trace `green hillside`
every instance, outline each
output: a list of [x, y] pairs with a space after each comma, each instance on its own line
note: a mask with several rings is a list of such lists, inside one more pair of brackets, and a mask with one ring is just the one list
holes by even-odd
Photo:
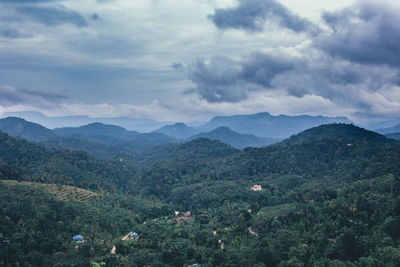
[[341, 141], [345, 141], [349, 142], [365, 140], [366, 141], [374, 141], [378, 142], [391, 143], [385, 136], [353, 125], [354, 124], [327, 124], [317, 127], [311, 128], [300, 133], [292, 136], [281, 143], [284, 144], [298, 144], [302, 142], [307, 142], [319, 140], [324, 139], [335, 139]]
[[[97, 193], [68, 186], [24, 182], [0, 181], [0, 239], [1, 243], [0, 250], [0, 266], [90, 266], [91, 261], [107, 263], [107, 266], [116, 266], [118, 259], [115, 255], [110, 255], [110, 251], [120, 237], [141, 225], [145, 220], [153, 218], [151, 214], [161, 215], [170, 213], [168, 206], [155, 201], [150, 202], [139, 198], [133, 198], [128, 196], [108, 195], [102, 196]], [[78, 244], [72, 240], [72, 237], [79, 234], [83, 235], [87, 243], [83, 244]]]
[[43, 141], [54, 137], [57, 135], [53, 131], [42, 126], [38, 124], [27, 121], [21, 118], [13, 117], [8, 117], [0, 120], [0, 131], [4, 132], [12, 136], [17, 136], [32, 141]]
[[61, 151], [50, 149], [42, 145], [30, 143], [24, 140], [12, 137], [0, 132], [0, 179], [11, 179], [49, 183], [57, 183], [81, 187], [82, 188], [112, 190], [121, 190], [126, 187], [126, 181], [133, 175], [134, 170], [126, 166], [123, 162], [117, 161], [104, 161], [96, 159], [83, 152], [67, 151]]
[[[197, 139], [187, 143], [162, 146], [152, 151], [136, 162], [116, 162], [98, 161], [83, 153], [53, 151], [3, 134], [0, 145], [7, 151], [0, 155], [3, 179], [26, 180], [22, 182], [6, 181], [0, 183], [1, 239], [10, 241], [6, 246], [0, 247], [1, 262], [15, 265], [50, 266], [57, 263], [61, 266], [89, 266], [90, 261], [103, 262], [108, 266], [352, 266], [397, 266], [400, 259], [400, 145], [382, 136], [352, 125], [332, 124], [310, 129], [279, 144], [261, 148], [249, 148], [239, 151], [216, 141]], [[37, 183], [43, 175], [35, 173], [35, 166], [41, 166], [48, 177], [55, 177], [55, 170], [47, 167], [46, 163], [55, 159], [69, 176], [70, 186]], [[87, 236], [90, 242], [76, 250], [70, 236], [80, 233]], [[120, 240], [133, 230], [139, 234], [138, 240]], [[61, 179], [47, 178], [46, 183], [66, 183]], [[254, 185], [260, 185], [258, 192], [251, 189]], [[115, 254], [110, 252], [115, 244]]]
[[55, 199], [63, 201], [67, 201], [88, 202], [92, 202], [102, 198], [102, 195], [98, 193], [71, 186], [55, 184], [46, 184], [31, 182], [25, 182], [21, 181], [21, 182], [13, 180], [0, 180], [3, 183], [7, 186], [11, 186], [12, 187], [17, 185], [26, 186], [33, 188], [41, 189], [46, 192], [51, 194]]

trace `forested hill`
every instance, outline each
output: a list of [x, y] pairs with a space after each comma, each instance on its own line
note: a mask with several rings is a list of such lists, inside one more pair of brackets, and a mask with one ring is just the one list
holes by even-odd
[[[221, 204], [226, 200], [223, 196], [229, 195], [228, 199], [234, 196], [228, 194], [227, 188], [231, 189], [254, 183], [261, 183], [268, 187], [277, 183], [277, 188], [283, 192], [287, 189], [310, 183], [322, 183], [339, 184], [351, 182], [361, 177], [372, 178], [376, 175], [383, 175], [388, 172], [400, 174], [399, 146], [382, 136], [351, 125], [341, 124], [334, 124], [316, 127], [299, 134], [296, 138], [304, 136], [301, 142], [290, 142], [284, 141], [287, 145], [274, 145], [263, 148], [248, 148], [240, 153], [236, 153], [220, 158], [205, 157], [201, 160], [182, 157], [165, 157], [164, 161], [152, 166], [142, 175], [145, 179], [136, 181], [138, 190], [149, 190], [155, 195], [173, 199], [179, 199], [178, 203], [182, 203], [183, 199], [174, 195], [182, 193], [189, 208], [197, 205], [197, 198], [187, 192], [201, 189], [200, 199], [205, 202], [199, 205], [213, 205]], [[336, 138], [332, 137], [334, 133], [338, 134]], [[326, 130], [326, 135], [322, 134]]]
[[280, 144], [298, 144], [304, 142], [314, 142], [323, 139], [333, 139], [341, 141], [345, 141], [350, 143], [354, 141], [367, 141], [387, 143], [393, 143], [393, 140], [388, 140], [385, 136], [356, 126], [352, 124], [328, 124], [308, 129], [298, 134], [294, 135], [287, 139], [281, 142]]
[[58, 183], [72, 185], [84, 188], [98, 189], [117, 190], [125, 187], [126, 180], [134, 174], [133, 168], [125, 168], [124, 164], [118, 161], [113, 162], [107, 161], [107, 162], [98, 160], [83, 152], [53, 150], [39, 144], [34, 144], [19, 138], [15, 138], [1, 132], [0, 133], [0, 179], [13, 179], [51, 183]]
[[53, 131], [35, 123], [29, 122], [23, 119], [15, 117], [7, 117], [9, 118], [0, 119], [0, 131], [6, 132], [10, 135], [14, 136], [18, 136], [28, 140], [35, 141], [43, 141], [54, 137], [57, 135]]
[[[8, 244], [0, 247], [0, 263], [8, 262], [13, 266], [51, 266], [50, 263], [68, 266], [88, 266], [91, 260], [105, 263], [109, 266], [164, 266], [170, 267], [203, 266], [270, 266], [274, 267], [303, 266], [398, 266], [400, 255], [400, 147], [396, 141], [351, 125], [333, 124], [310, 129], [279, 144], [261, 148], [234, 149], [217, 141], [198, 139], [186, 143], [168, 145], [155, 149], [140, 161], [98, 161], [84, 153], [56, 151], [18, 139], [0, 133], [1, 178], [29, 180], [51, 183], [65, 183], [91, 189], [90, 193], [76, 188], [73, 194], [61, 185], [30, 184], [6, 181], [4, 186], [0, 184], [0, 239]], [[83, 234], [91, 238], [87, 244], [76, 245], [71, 239], [72, 234]], [[121, 240], [122, 236], [132, 231], [139, 232], [139, 239]], [[92, 201], [92, 196], [99, 196], [99, 200]], [[110, 249], [115, 245], [114, 255]]]
[[20, 118], [10, 117], [4, 119], [0, 119], [0, 130], [12, 136], [21, 137], [29, 141], [40, 142], [49, 146], [53, 149], [83, 151], [99, 159], [105, 159], [109, 160], [122, 158], [127, 159], [135, 159], [137, 155], [152, 149], [158, 146], [170, 143], [179, 142], [175, 138], [167, 136], [161, 133], [139, 133], [134, 131], [130, 131], [118, 126], [99, 123], [93, 123], [79, 127], [71, 127], [59, 128], [52, 130], [46, 128], [38, 124], [30, 122]]
[[223, 158], [234, 154], [238, 154], [240, 151], [232, 147], [217, 140], [212, 140], [204, 138], [198, 138], [191, 141], [185, 143], [177, 144], [170, 144], [159, 146], [148, 151], [142, 155], [142, 163], [154, 163], [162, 161], [191, 160], [210, 159]]

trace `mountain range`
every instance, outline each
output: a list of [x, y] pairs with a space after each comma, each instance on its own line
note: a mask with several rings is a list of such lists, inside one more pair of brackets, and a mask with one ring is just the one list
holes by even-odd
[[307, 116], [309, 115], [295, 116], [289, 116], [283, 115], [275, 116], [266, 112], [247, 115], [221, 116], [215, 117], [205, 124], [198, 127], [189, 127], [181, 123], [165, 126], [155, 131], [179, 138], [180, 137], [185, 137], [187, 138], [194, 133], [210, 132], [220, 127], [228, 127], [236, 133], [253, 135], [259, 137], [263, 137], [279, 139], [283, 139], [307, 129], [324, 124], [337, 123], [353, 123], [345, 117]]
[[51, 129], [63, 127], [78, 127], [84, 125], [93, 123], [98, 122], [105, 124], [110, 124], [117, 125], [129, 130], [135, 130], [141, 132], [150, 132], [163, 126], [167, 124], [167, 122], [161, 122], [149, 119], [136, 118], [118, 117], [109, 118], [82, 116], [47, 116], [39, 112], [33, 111], [27, 111], [23, 112], [7, 112], [3, 114], [3, 117], [19, 117], [29, 121], [37, 123]]
[[[169, 143], [178, 143], [201, 138], [206, 138], [220, 141], [240, 149], [248, 147], [260, 147], [272, 144], [310, 128], [324, 124], [339, 123], [352, 123], [346, 117], [307, 116], [289, 116], [283, 115], [275, 116], [265, 112], [248, 115], [222, 116], [215, 117], [201, 126], [191, 127], [183, 123], [169, 124], [148, 133], [141, 133], [137, 131], [127, 130], [120, 125], [105, 124], [101, 122], [93, 122], [79, 127], [62, 127], [51, 130], [40, 125], [13, 117], [0, 119], [0, 130], [14, 136], [18, 136], [31, 141], [45, 142], [54, 146], [60, 146], [64, 148], [77, 149], [82, 146], [83, 142], [87, 142], [84, 147], [90, 147], [86, 151], [97, 151], [96, 155], [109, 153], [105, 146], [118, 146], [122, 154], [126, 153], [133, 155], [147, 151], [157, 146]], [[21, 115], [44, 119], [50, 118], [50, 121], [62, 120], [58, 123], [71, 121], [78, 118], [77, 123], [94, 119], [87, 117], [48, 117], [40, 113], [30, 113], [21, 113]], [[378, 131], [382, 134], [396, 132], [398, 126]], [[122, 118], [113, 118], [118, 121]], [[92, 149], [97, 145], [98, 149]]]
[[179, 139], [185, 139], [197, 134], [214, 130], [220, 127], [229, 127], [231, 130], [241, 134], [248, 134], [260, 137], [283, 139], [300, 132], [306, 129], [324, 124], [337, 123], [353, 123], [345, 117], [308, 116], [310, 115], [293, 116], [281, 115], [275, 116], [266, 112], [246, 115], [222, 116], [215, 117], [203, 125], [190, 127], [182, 123], [171, 124], [167, 122], [161, 122], [148, 119], [125, 118], [121, 117], [113, 118], [93, 118], [85, 116], [75, 116], [53, 117], [46, 116], [38, 112], [15, 112], [13, 113], [5, 113], [4, 116], [9, 116], [20, 117], [32, 122], [37, 123], [51, 129], [63, 127], [77, 127], [97, 122], [105, 124], [117, 125], [131, 131], [146, 132], [158, 132]]
[[200, 127], [203, 130], [209, 130], [224, 126], [230, 127], [231, 129], [240, 133], [251, 134], [262, 137], [282, 138], [286, 138], [301, 131], [324, 124], [337, 123], [351, 123], [351, 121], [344, 117], [307, 116], [309, 115], [295, 116], [288, 116], [284, 115], [274, 116], [266, 112], [249, 115], [223, 116], [218, 116], [214, 118], [206, 124]]
[[[262, 138], [251, 135], [241, 134], [235, 132], [226, 127], [221, 127], [210, 132], [197, 134], [186, 138], [179, 139], [165, 134], [160, 131], [145, 133], [141, 133], [134, 131], [129, 131], [119, 126], [113, 125], [106, 125], [98, 122], [78, 127], [69, 127], [57, 128], [53, 130], [48, 129], [38, 124], [30, 122], [20, 118], [13, 117], [9, 117], [4, 119], [0, 119], [0, 130], [13, 136], [21, 137], [31, 141], [39, 141], [52, 146], [65, 149], [82, 150], [87, 152], [94, 156], [105, 155], [110, 155], [110, 148], [115, 156], [119, 156], [123, 155], [133, 157], [140, 153], [148, 151], [158, 146], [170, 143], [178, 143], [191, 140], [198, 138], [206, 138], [220, 141], [236, 148], [255, 147], [266, 146], [277, 141], [271, 138]], [[179, 130], [186, 128], [190, 128], [183, 124], [178, 124]]]

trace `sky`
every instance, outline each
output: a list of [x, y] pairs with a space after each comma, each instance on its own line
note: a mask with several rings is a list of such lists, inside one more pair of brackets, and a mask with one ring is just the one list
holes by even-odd
[[339, 0], [331, 1], [309, 0], [54, 0], [0, 0], [0, 114], [16, 111], [39, 111], [49, 116], [72, 115], [86, 115], [96, 117], [118, 117], [150, 118], [161, 121], [205, 121], [216, 115], [248, 114], [267, 111], [272, 114], [345, 116], [359, 123], [399, 118], [400, 110], [400, 1], [392, 0]]

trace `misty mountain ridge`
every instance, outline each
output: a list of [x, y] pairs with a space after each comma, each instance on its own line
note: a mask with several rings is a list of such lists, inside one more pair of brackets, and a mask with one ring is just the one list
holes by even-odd
[[375, 131], [382, 134], [386, 134], [399, 133], [400, 131], [400, 124], [398, 124], [396, 125], [391, 127], [379, 129]]
[[195, 128], [191, 127], [189, 127], [183, 123], [176, 123], [172, 125], [167, 125], [153, 132], [155, 132], [162, 133], [166, 135], [174, 137], [178, 139], [185, 139], [190, 137], [198, 133]]
[[336, 117], [314, 116], [305, 115], [297, 116], [290, 116], [284, 115], [274, 116], [266, 112], [248, 115], [220, 116], [215, 117], [206, 124], [198, 128], [204, 131], [209, 131], [216, 128], [224, 126], [231, 128], [234, 131], [244, 134], [252, 134], [261, 137], [267, 137], [283, 139], [307, 129], [324, 124], [335, 123], [353, 123], [345, 117]]
[[388, 138], [399, 140], [400, 140], [400, 132], [396, 133], [386, 134], [385, 136]]
[[[230, 124], [244, 131], [251, 132], [261, 132], [265, 135], [283, 135], [284, 132], [288, 133], [294, 131], [298, 132], [307, 125], [318, 124], [323, 121], [334, 121], [338, 120], [349, 121], [348, 119], [340, 117], [308, 116], [274, 116], [266, 112], [249, 115], [223, 116], [216, 117], [201, 127], [190, 127], [182, 123], [177, 123], [173, 125], [168, 125], [150, 133], [141, 133], [134, 131], [129, 131], [120, 126], [103, 124], [99, 122], [92, 123], [78, 127], [69, 127], [57, 128], [52, 131], [40, 125], [28, 122], [21, 119], [1, 119], [3, 126], [2, 130], [10, 135], [22, 137], [32, 141], [43, 141], [52, 139], [59, 137], [70, 138], [61, 146], [65, 148], [71, 145], [71, 149], [78, 149], [79, 145], [85, 140], [92, 143], [89, 147], [93, 147], [97, 143], [108, 145], [119, 146], [123, 150], [132, 153], [142, 152], [160, 145], [171, 143], [178, 143], [199, 138], [207, 138], [220, 141], [236, 148], [242, 149], [246, 147], [260, 147], [272, 144], [283, 138], [260, 137], [253, 134], [244, 134], [235, 130], [228, 126], [222, 126], [208, 131], [198, 132], [203, 129], [212, 128], [212, 125], [225, 124]], [[53, 145], [57, 145], [57, 140], [47, 142]], [[15, 129], [30, 129], [24, 133]], [[104, 151], [104, 147], [99, 147], [100, 151]], [[74, 141], [70, 139], [75, 139], [81, 141]]]
[[79, 127], [72, 127], [58, 128], [53, 131], [61, 136], [91, 141], [92, 142], [98, 142], [102, 144], [113, 146], [117, 146], [118, 148], [131, 153], [143, 152], [154, 147], [170, 143], [180, 142], [174, 138], [161, 133], [141, 133], [134, 131], [128, 131], [120, 126], [112, 125], [107, 125], [97, 122]]
[[373, 122], [368, 123], [364, 125], [366, 129], [374, 131], [377, 131], [381, 129], [390, 128], [400, 124], [400, 119], [391, 119], [393, 120], [388, 120]]
[[[121, 153], [127, 153], [132, 156], [139, 152], [143, 152], [154, 147], [170, 143], [178, 143], [199, 138], [206, 138], [220, 141], [233, 147], [241, 149], [247, 147], [262, 147], [276, 142], [276, 140], [269, 138], [262, 138], [251, 135], [244, 135], [233, 131], [227, 127], [220, 127], [208, 133], [205, 132], [180, 139], [160, 132], [142, 133], [127, 130], [120, 126], [103, 124], [98, 122], [78, 127], [71, 127], [57, 128], [53, 130], [48, 129], [38, 124], [29, 122], [25, 120], [17, 118], [7, 119], [0, 119], [5, 126], [1, 129], [12, 136], [22, 137], [30, 141], [40, 141], [52, 146], [74, 150], [82, 150], [94, 155], [107, 155], [111, 150], [106, 146], [114, 146], [115, 151], [118, 146]], [[186, 129], [186, 135], [194, 131], [182, 123], [178, 123], [173, 127], [165, 127], [164, 132], [177, 135], [181, 129]], [[15, 131], [16, 128], [20, 128], [29, 129], [29, 131], [22, 132]]]
[[127, 139], [140, 134], [134, 131], [128, 131], [122, 127], [114, 125], [108, 125], [98, 122], [93, 123], [78, 127], [71, 127], [55, 128], [54, 131], [56, 134], [64, 136], [78, 135], [89, 136], [108, 136], [116, 138]]
[[197, 134], [189, 138], [191, 140], [198, 138], [205, 138], [213, 140], [219, 140], [236, 148], [242, 149], [248, 147], [261, 147], [269, 145], [274, 143], [278, 140], [271, 138], [263, 138], [248, 134], [241, 134], [231, 130], [229, 127], [219, 127], [209, 132], [205, 132]]
[[0, 130], [11, 136], [20, 137], [30, 141], [41, 142], [54, 148], [63, 150], [67, 149], [72, 150], [84, 151], [93, 156], [103, 158], [118, 157], [122, 155], [130, 158], [134, 157], [138, 154], [160, 145], [178, 142], [175, 138], [159, 133], [140, 133], [132, 131], [128, 131], [121, 127], [114, 125], [108, 125], [97, 122], [78, 127], [71, 127], [59, 128], [52, 130], [46, 128], [36, 123], [29, 122], [20, 118], [9, 117], [4, 119], [0, 119]]
[[196, 134], [203, 132], [208, 132], [220, 127], [228, 127], [234, 131], [243, 134], [251, 134], [260, 137], [269, 137], [283, 139], [309, 128], [324, 124], [335, 123], [353, 123], [345, 117], [308, 116], [310, 115], [291, 116], [283, 115], [274, 116], [267, 112], [245, 115], [221, 116], [217, 116], [201, 126], [195, 127], [190, 127], [182, 123], [170, 124], [166, 122], [162, 122], [149, 119], [119, 117], [111, 118], [93, 118], [86, 116], [65, 116], [53, 117], [47, 116], [39, 112], [27, 111], [25, 112], [9, 112], [2, 115], [5, 116], [14, 116], [23, 118], [29, 121], [37, 123], [51, 129], [63, 127], [78, 127], [96, 122], [106, 124], [117, 125], [126, 129], [141, 132], [159, 132], [180, 139], [184, 139]]
[[168, 124], [168, 122], [161, 122], [150, 119], [142, 118], [115, 117], [107, 118], [98, 117], [80, 116], [75, 115], [73, 116], [47, 116], [39, 112], [35, 111], [26, 111], [22, 112], [7, 112], [3, 114], [3, 117], [7, 117], [11, 116], [23, 118], [29, 121], [37, 123], [46, 127], [50, 129], [65, 127], [77, 127], [93, 123], [98, 122], [105, 124], [109, 124], [116, 125], [120, 126], [128, 130], [133, 130], [141, 132], [150, 132], [163, 126]]

